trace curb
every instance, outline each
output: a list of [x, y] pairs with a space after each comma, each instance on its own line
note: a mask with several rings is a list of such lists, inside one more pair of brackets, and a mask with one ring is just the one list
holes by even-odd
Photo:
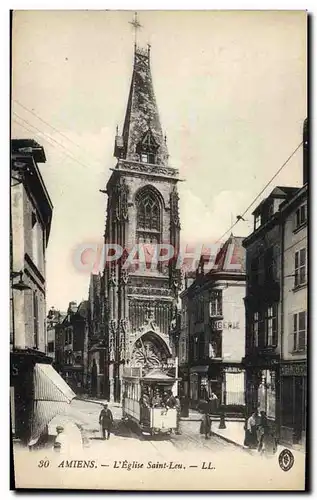
[[224, 436], [223, 435], [212, 430], [211, 432], [216, 436], [231, 444], [232, 444], [244, 450], [248, 451], [250, 450], [242, 445], [243, 444], [238, 443], [232, 439], [228, 437]]

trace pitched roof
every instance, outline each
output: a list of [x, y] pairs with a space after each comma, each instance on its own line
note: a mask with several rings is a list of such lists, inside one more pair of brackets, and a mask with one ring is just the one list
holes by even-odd
[[252, 215], [253, 215], [259, 212], [260, 208], [271, 199], [274, 198], [281, 198], [288, 199], [294, 195], [299, 189], [298, 187], [280, 186], [276, 186], [269, 195], [260, 202], [252, 213]]
[[116, 150], [123, 150], [122, 158], [138, 162], [139, 158], [136, 152], [136, 146], [148, 137], [152, 137], [154, 143], [158, 148], [156, 155], [156, 163], [162, 164], [166, 164], [168, 159], [168, 153], [160, 122], [159, 114], [154, 93], [150, 64], [150, 51], [141, 49], [136, 47], [134, 55], [134, 65], [123, 130], [122, 137], [117, 135], [116, 142], [115, 156], [117, 156]]
[[87, 318], [89, 304], [88, 300], [84, 300], [86, 301], [82, 301], [79, 305], [76, 313], [85, 318]]
[[246, 259], [246, 255], [245, 248], [241, 245], [245, 237], [234, 236], [232, 233], [228, 239], [220, 249], [216, 257], [214, 267], [209, 271], [208, 275], [210, 274], [214, 275], [216, 273], [233, 273], [244, 274], [246, 269], [245, 263]]

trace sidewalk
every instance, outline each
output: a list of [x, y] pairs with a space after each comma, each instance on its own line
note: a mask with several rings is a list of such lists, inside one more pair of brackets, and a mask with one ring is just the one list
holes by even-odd
[[[213, 421], [212, 428], [212, 432], [226, 441], [246, 450], [252, 453], [257, 454], [257, 450], [251, 450], [244, 446], [244, 439], [245, 435], [244, 426], [244, 422], [240, 422], [226, 421], [225, 426], [226, 424], [226, 429], [219, 429], [219, 425], [218, 422]], [[277, 456], [286, 448], [291, 450], [294, 456], [295, 460], [303, 460], [305, 457], [305, 452], [301, 450], [290, 446], [291, 445], [285, 446], [278, 443], [277, 450]]]
[[94, 398], [91, 396], [86, 396], [88, 397], [82, 396], [77, 396], [77, 397], [73, 399], [77, 400], [102, 405], [107, 404], [112, 407], [117, 407], [117, 408], [121, 407], [121, 404], [106, 400], [107, 399], [102, 399]]
[[[219, 429], [220, 418], [212, 416], [212, 433], [223, 439], [228, 442], [245, 450], [251, 453], [258, 454], [257, 450], [252, 450], [245, 446], [244, 445], [245, 432], [244, 427], [244, 420], [237, 421], [236, 419], [231, 419], [226, 418], [225, 422], [226, 428], [224, 429]], [[291, 450], [295, 458], [303, 460], [305, 456], [305, 452], [298, 448], [292, 447], [289, 445], [286, 446], [279, 444], [277, 448], [277, 455], [281, 454], [281, 451], [287, 448]], [[202, 414], [196, 410], [190, 409], [188, 417], [181, 417], [181, 421], [200, 421], [202, 417]]]

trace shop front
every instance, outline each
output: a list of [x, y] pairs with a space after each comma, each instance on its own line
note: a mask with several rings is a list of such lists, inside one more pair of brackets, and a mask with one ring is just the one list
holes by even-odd
[[210, 365], [205, 365], [192, 367], [190, 370], [190, 404], [192, 408], [198, 408], [201, 404], [209, 399], [212, 393], [216, 394], [219, 404], [222, 404], [223, 400], [223, 381], [221, 365], [212, 364]]
[[305, 446], [306, 437], [307, 393], [307, 366], [306, 361], [302, 362], [295, 362], [283, 363], [281, 366], [281, 414], [280, 437], [281, 442], [291, 445], [296, 444]]
[[278, 409], [279, 401], [279, 388], [278, 384], [279, 376], [279, 358], [277, 357], [252, 359], [250, 357], [245, 364], [246, 374], [246, 389], [245, 393], [246, 403], [246, 410], [247, 416], [251, 415], [253, 411], [264, 411], [267, 417], [275, 427], [279, 425], [279, 413]]

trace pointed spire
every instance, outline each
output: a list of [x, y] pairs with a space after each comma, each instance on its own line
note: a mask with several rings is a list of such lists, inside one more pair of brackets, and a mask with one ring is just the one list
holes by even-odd
[[118, 142], [122, 144], [122, 149], [115, 148], [115, 156], [134, 161], [140, 161], [140, 148], [149, 131], [153, 137], [152, 142], [155, 148], [155, 161], [151, 162], [157, 164], [166, 165], [168, 161], [168, 153], [162, 130], [152, 82], [152, 77], [150, 67], [150, 45], [147, 50], [135, 47], [133, 72], [125, 118], [122, 136]]

